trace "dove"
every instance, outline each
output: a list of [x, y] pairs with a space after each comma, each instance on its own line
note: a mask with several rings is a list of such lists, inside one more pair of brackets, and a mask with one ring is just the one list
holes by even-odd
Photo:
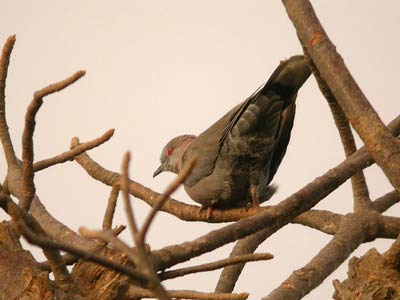
[[195, 158], [196, 162], [191, 172], [184, 181], [184, 189], [191, 199], [199, 203], [206, 208], [225, 208], [244, 207], [250, 205], [257, 206], [271, 197], [271, 190], [276, 189], [270, 184], [286, 152], [294, 122], [296, 101], [298, 91], [312, 73], [303, 55], [295, 55], [281, 62], [264, 85], [259, 88], [248, 98], [233, 108], [198, 136], [192, 135], [184, 135], [178, 136], [169, 141], [163, 149], [160, 158], [161, 164], [154, 173], [153, 177], [165, 171], [177, 173], [190, 161]]

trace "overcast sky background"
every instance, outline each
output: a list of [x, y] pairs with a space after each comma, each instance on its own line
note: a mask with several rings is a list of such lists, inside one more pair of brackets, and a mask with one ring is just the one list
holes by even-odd
[[[93, 139], [110, 128], [116, 128], [115, 136], [106, 144], [90, 152], [92, 157], [108, 169], [119, 171], [122, 154], [128, 149], [132, 151], [131, 177], [156, 191], [162, 191], [175, 175], [165, 173], [153, 180], [151, 175], [158, 165], [161, 148], [170, 138], [183, 133], [199, 134], [228, 110], [248, 96], [268, 78], [280, 60], [302, 52], [295, 31], [280, 1], [190, 1], [186, 0], [152, 1], [0, 1], [0, 40], [2, 45], [9, 35], [17, 34], [17, 41], [12, 55], [7, 84], [7, 118], [16, 151], [21, 152], [21, 135], [25, 111], [34, 91], [49, 84], [63, 79], [80, 69], [87, 70], [86, 76], [68, 89], [47, 98], [38, 114], [35, 135], [35, 160], [43, 159], [65, 151], [72, 136], [79, 136], [82, 141]], [[326, 1], [313, 1], [314, 7], [323, 25], [360, 86], [386, 124], [400, 113], [398, 92], [400, 5], [399, 1]], [[270, 203], [277, 203], [343, 160], [344, 154], [328, 106], [318, 90], [314, 78], [310, 78], [299, 93], [296, 119], [288, 152], [274, 180], [280, 189]], [[38, 196], [53, 215], [74, 230], [83, 225], [94, 229], [100, 227], [110, 188], [89, 177], [76, 163], [70, 162], [35, 174]], [[248, 264], [236, 286], [235, 292], [251, 292], [250, 299], [257, 299], [268, 294], [295, 270], [305, 265], [332, 237], [298, 225], [288, 225], [266, 241], [258, 250], [274, 253], [275, 257], [272, 261]], [[224, 224], [184, 223], [161, 212], [151, 229], [148, 241], [153, 249], [193, 239]], [[164, 282], [169, 288], [213, 291], [220, 271]], [[317, 208], [342, 213], [352, 211], [351, 186], [347, 183], [320, 203]], [[375, 165], [366, 171], [372, 200], [393, 189]], [[332, 279], [346, 279], [347, 263], [342, 266], [317, 289], [303, 299], [310, 300], [329, 299], [333, 292]], [[191, 260], [190, 265], [226, 257], [233, 245], [228, 245], [210, 254]], [[361, 256], [372, 246], [383, 252], [391, 241], [378, 240], [358, 248], [355, 254]], [[140, 200], [133, 200], [137, 218], [142, 221], [149, 208]], [[125, 224], [126, 220], [119, 203], [115, 224]], [[173, 198], [193, 203], [181, 188]], [[5, 177], [5, 158], [0, 154], [0, 176]], [[392, 208], [387, 214], [399, 215], [400, 209]], [[1, 210], [0, 219], [8, 218]]]

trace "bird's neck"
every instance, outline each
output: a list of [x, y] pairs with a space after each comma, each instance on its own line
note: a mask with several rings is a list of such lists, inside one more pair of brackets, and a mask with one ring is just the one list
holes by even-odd
[[184, 161], [184, 157], [187, 150], [193, 141], [193, 139], [188, 139], [183, 142], [183, 143], [180, 150], [180, 156], [181, 156], [179, 160], [178, 159], [177, 168], [177, 172], [175, 173], [179, 173], [183, 167]]

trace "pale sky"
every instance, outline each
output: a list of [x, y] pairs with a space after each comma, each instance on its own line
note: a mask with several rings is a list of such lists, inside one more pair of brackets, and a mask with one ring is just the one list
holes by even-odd
[[[156, 191], [162, 191], [175, 175], [165, 173], [153, 180], [152, 175], [157, 166], [161, 149], [170, 138], [183, 133], [199, 134], [227, 111], [249, 95], [268, 78], [280, 60], [302, 52], [295, 31], [280, 1], [191, 1], [187, 0], [151, 1], [0, 1], [0, 41], [2, 45], [10, 34], [16, 34], [17, 40], [12, 56], [7, 84], [7, 116], [15, 148], [20, 153], [24, 113], [34, 91], [68, 76], [81, 68], [87, 71], [86, 76], [70, 88], [47, 98], [38, 114], [35, 135], [35, 160], [46, 158], [68, 150], [71, 136], [79, 136], [83, 142], [95, 138], [110, 128], [116, 128], [115, 136], [106, 144], [89, 153], [106, 168], [119, 171], [122, 154], [129, 149], [132, 154], [131, 177]], [[400, 1], [332, 1], [312, 1], [323, 25], [360, 86], [386, 124], [400, 113], [398, 93]], [[273, 182], [279, 185], [279, 191], [269, 203], [277, 203], [343, 160], [344, 154], [328, 106], [318, 90], [314, 78], [310, 78], [299, 92], [295, 125], [287, 154]], [[99, 229], [110, 188], [92, 180], [74, 161], [38, 173], [35, 178], [38, 196], [53, 215], [73, 229], [83, 225], [95, 229]], [[261, 245], [258, 251], [274, 253], [275, 257], [272, 261], [247, 264], [234, 292], [250, 292], [250, 299], [259, 299], [275, 288], [295, 270], [305, 265], [332, 237], [298, 225], [288, 225]], [[161, 212], [152, 227], [148, 241], [153, 249], [195, 238], [224, 224], [185, 223]], [[197, 290], [206, 292], [214, 290], [220, 271], [214, 271], [165, 282], [168, 288]], [[351, 185], [347, 184], [326, 198], [316, 207], [342, 213], [350, 212], [352, 206]], [[393, 189], [375, 165], [366, 171], [372, 200]], [[347, 262], [304, 300], [329, 299], [333, 292], [332, 279], [346, 279]], [[232, 244], [190, 262], [196, 264], [228, 256]], [[372, 246], [383, 252], [391, 241], [379, 240], [359, 247], [354, 255], [361, 256]], [[136, 215], [141, 221], [149, 208], [139, 200], [133, 200]], [[173, 198], [194, 204], [181, 188]], [[115, 224], [125, 224], [126, 220], [119, 203]], [[5, 160], [0, 155], [0, 176], [5, 177]], [[400, 209], [395, 207], [388, 214], [399, 215]], [[0, 219], [7, 218], [1, 210]]]

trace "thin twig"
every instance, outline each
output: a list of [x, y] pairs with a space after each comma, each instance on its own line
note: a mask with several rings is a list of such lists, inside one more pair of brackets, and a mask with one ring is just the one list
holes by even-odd
[[107, 141], [112, 137], [114, 133], [114, 129], [110, 129], [101, 136], [91, 141], [80, 144], [72, 150], [67, 151], [53, 157], [36, 162], [33, 165], [33, 171], [36, 172], [40, 171], [46, 168], [72, 160], [77, 156], [84, 152], [85, 152], [99, 146]]
[[120, 186], [122, 193], [125, 206], [125, 211], [127, 216], [129, 227], [131, 231], [131, 235], [134, 243], [136, 243], [135, 237], [138, 233], [138, 230], [133, 212], [130, 200], [128, 187], [129, 175], [128, 170], [130, 159], [130, 154], [128, 151], [124, 156], [122, 162], [120, 182]]
[[125, 209], [128, 219], [128, 223], [130, 227], [133, 240], [137, 248], [138, 259], [135, 259], [134, 262], [147, 276], [148, 284], [151, 289], [158, 298], [162, 300], [170, 300], [168, 293], [160, 282], [154, 270], [153, 265], [148, 256], [145, 250], [145, 246], [143, 240], [139, 238], [138, 229], [135, 220], [129, 197], [129, 191], [128, 186], [129, 178], [128, 171], [130, 159], [130, 152], [128, 152], [123, 156], [121, 171], [122, 175], [120, 181], [120, 185], [122, 192], [125, 205]]
[[111, 228], [116, 206], [118, 194], [119, 194], [119, 185], [115, 184], [112, 188], [109, 196], [108, 201], [107, 207], [104, 215], [103, 222], [102, 226], [103, 230], [110, 230]]
[[126, 226], [124, 225], [120, 225], [116, 226], [116, 227], [112, 229], [112, 232], [114, 236], [117, 236], [126, 229]]
[[[219, 294], [215, 293], [204, 293], [193, 291], [171, 290], [168, 293], [169, 297], [176, 299], [183, 299], [206, 300], [244, 300], [248, 298], [249, 294], [247, 293], [233, 294], [235, 293], [223, 293]], [[131, 285], [128, 290], [124, 296], [125, 296], [127, 300], [138, 300], [144, 298], [154, 298], [156, 295], [150, 290], [144, 289]]]
[[156, 203], [152, 208], [150, 212], [145, 220], [139, 233], [139, 238], [144, 243], [147, 232], [156, 214], [162, 207], [165, 202], [170, 196], [184, 181], [191, 172], [196, 162], [196, 158], [192, 158], [185, 166], [178, 175], [168, 186], [164, 192], [159, 198]]
[[216, 270], [224, 267], [241, 263], [245, 263], [254, 261], [269, 260], [273, 258], [273, 255], [269, 253], [253, 253], [249, 254], [240, 255], [219, 260], [211, 263], [207, 263], [196, 266], [187, 267], [164, 272], [158, 274], [161, 281], [166, 280], [184, 276], [190, 274], [201, 272], [206, 272]]
[[3, 47], [0, 60], [0, 140], [1, 140], [5, 156], [8, 166], [17, 165], [18, 161], [17, 157], [16, 157], [9, 131], [6, 118], [6, 109], [5, 100], [6, 96], [5, 91], [8, 72], [8, 68], [10, 60], [11, 53], [13, 49], [16, 39], [15, 35], [13, 35], [8, 37]]
[[22, 193], [23, 197], [20, 202], [20, 206], [28, 211], [29, 209], [33, 198], [35, 194], [35, 187], [33, 181], [34, 176], [33, 163], [34, 156], [33, 141], [33, 136], [35, 128], [35, 117], [43, 102], [43, 97], [62, 90], [75, 82], [82, 77], [86, 73], [83, 71], [79, 71], [64, 80], [50, 85], [34, 93], [34, 97], [28, 107], [25, 117], [25, 124], [22, 137], [22, 166], [23, 176]]

